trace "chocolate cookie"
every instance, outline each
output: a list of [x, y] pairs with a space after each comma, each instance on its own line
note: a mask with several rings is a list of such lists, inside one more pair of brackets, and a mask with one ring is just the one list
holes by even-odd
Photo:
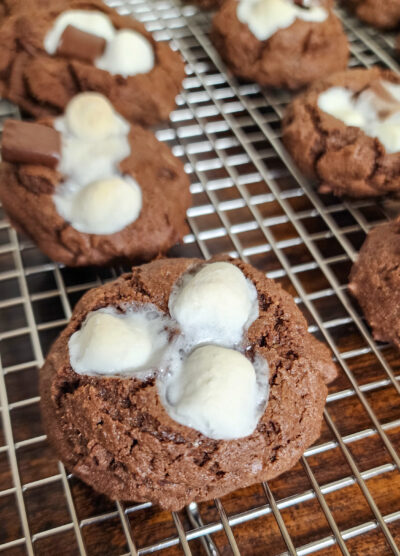
[[[74, 310], [70, 323], [54, 344], [41, 371], [40, 385], [43, 420], [49, 439], [69, 470], [101, 492], [114, 499], [150, 500], [168, 509], [178, 510], [191, 501], [207, 500], [259, 481], [269, 480], [293, 466], [307, 447], [319, 437], [327, 389], [324, 383], [335, 379], [336, 371], [328, 349], [308, 333], [306, 322], [290, 295], [256, 269], [238, 260], [215, 259], [207, 263], [193, 259], [168, 259], [133, 268], [131, 273], [85, 294]], [[127, 326], [135, 327], [132, 338]], [[253, 385], [261, 395], [254, 397]]]
[[234, 74], [246, 79], [253, 80], [263, 85], [296, 89], [305, 85], [324, 75], [346, 68], [349, 54], [348, 42], [340, 21], [333, 13], [331, 0], [324, 0], [313, 2], [311, 8], [303, 7], [300, 2], [288, 0], [227, 0], [213, 19], [212, 39], [218, 51]]
[[370, 232], [360, 251], [357, 262], [353, 266], [350, 276], [349, 290], [357, 299], [373, 332], [374, 338], [380, 341], [386, 341], [394, 343], [396, 347], [400, 349], [400, 329], [399, 325], [400, 315], [400, 221], [393, 221], [378, 226]]
[[310, 178], [316, 179], [320, 183], [319, 192], [324, 193], [333, 192], [337, 196], [346, 195], [356, 197], [379, 196], [400, 190], [400, 77], [393, 72], [375, 67], [370, 69], [354, 69], [333, 75], [316, 83], [296, 98], [288, 107], [282, 123], [282, 138], [286, 147], [303, 173]]
[[344, 4], [352, 9], [359, 19], [375, 27], [382, 29], [393, 29], [399, 26], [400, 22], [400, 0], [349, 0]]
[[24, 0], [25, 9], [6, 19], [2, 26], [0, 37], [0, 94], [19, 105], [24, 111], [37, 117], [52, 116], [62, 112], [70, 99], [80, 91], [97, 91], [108, 97], [118, 111], [130, 121], [148, 125], [167, 119], [175, 104], [175, 98], [180, 89], [184, 75], [184, 65], [178, 53], [171, 50], [167, 43], [156, 42], [141, 23], [128, 16], [122, 16], [99, 0], [56, 0], [48, 7], [38, 7], [38, 0]]
[[184, 236], [187, 230], [186, 211], [190, 203], [189, 183], [181, 162], [174, 157], [167, 146], [157, 141], [153, 134], [137, 125], [130, 125], [115, 112], [111, 104], [98, 93], [80, 93], [69, 103], [64, 116], [32, 123], [9, 120], [5, 122], [2, 141], [3, 162], [0, 169], [0, 197], [4, 209], [14, 226], [32, 238], [43, 252], [56, 261], [72, 266], [111, 264], [121, 260], [146, 261], [166, 251]]

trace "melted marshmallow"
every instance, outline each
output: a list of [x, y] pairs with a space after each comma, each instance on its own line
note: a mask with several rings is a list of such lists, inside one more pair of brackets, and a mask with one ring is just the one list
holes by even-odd
[[77, 230], [83, 233], [96, 234], [112, 234], [120, 231], [132, 222], [138, 218], [142, 204], [142, 196], [140, 187], [131, 177], [125, 176], [96, 181], [77, 191], [68, 190], [68, 181], [64, 186], [63, 193], [57, 196], [56, 207], [61, 216]]
[[57, 17], [52, 27], [47, 34], [44, 41], [44, 47], [47, 53], [52, 55], [56, 53], [61, 37], [67, 26], [71, 25], [82, 31], [104, 38], [106, 42], [106, 47], [103, 55], [96, 60], [94, 64], [97, 68], [102, 69], [114, 75], [118, 74], [126, 77], [142, 73], [147, 73], [153, 69], [155, 61], [153, 48], [149, 41], [141, 34], [135, 31], [125, 29], [117, 31], [114, 27], [109, 17], [105, 13], [88, 10], [67, 10]]
[[125, 77], [137, 74], [148, 73], [154, 66], [154, 54], [152, 46], [144, 36], [136, 31], [126, 29], [118, 32], [113, 40], [108, 43], [102, 57], [97, 60], [96, 65], [99, 69], [105, 70], [112, 74], [117, 74]]
[[119, 313], [114, 307], [107, 307], [89, 313], [80, 329], [71, 336], [68, 344], [71, 364], [74, 371], [79, 374], [92, 375], [106, 375], [147, 376], [148, 372], [157, 368], [168, 341], [167, 326], [166, 320], [152, 304], [141, 307], [128, 307], [125, 313]]
[[366, 135], [377, 139], [383, 144], [388, 154], [400, 152], [400, 86], [382, 81], [378, 83], [383, 87], [383, 93], [387, 92], [387, 96], [378, 94], [371, 88], [366, 89], [357, 96], [350, 90], [342, 87], [332, 87], [321, 93], [318, 98], [318, 107], [325, 112], [344, 122], [346, 125], [359, 127]]
[[228, 262], [218, 262], [205, 265], [194, 274], [189, 273], [185, 274], [182, 281], [172, 292], [169, 301], [169, 308], [171, 316], [177, 321], [182, 331], [190, 342], [196, 343], [209, 341], [221, 343], [227, 345], [234, 345], [240, 342], [242, 338], [244, 327], [249, 325], [258, 317], [258, 305], [256, 288], [244, 275], [240, 269]]
[[[268, 384], [268, 365], [264, 359], [258, 358], [254, 364], [238, 351], [214, 345], [204, 345], [194, 350], [167, 378], [165, 390], [161, 395], [169, 415], [178, 422], [186, 426], [194, 428], [210, 438], [219, 439], [231, 439], [249, 436], [255, 429], [266, 404]], [[258, 386], [257, 374], [261, 376], [259, 381], [263, 387]]]
[[328, 16], [328, 11], [324, 8], [320, 6], [312, 6], [306, 9], [295, 4], [290, 0], [240, 0], [237, 7], [237, 18], [243, 23], [247, 24], [250, 30], [260, 41], [267, 40], [279, 30], [290, 27], [297, 19], [316, 23], [324, 21]]
[[140, 187], [132, 177], [120, 174], [118, 164], [131, 153], [128, 137], [130, 125], [116, 113], [107, 99], [98, 93], [83, 93], [74, 97], [67, 107], [65, 115], [55, 120], [54, 126], [62, 135], [62, 150], [60, 163], [58, 169], [65, 177], [64, 182], [58, 186], [53, 198], [58, 213], [76, 229], [81, 232], [95, 234], [110, 234], [118, 232], [137, 219], [142, 207], [142, 196]]

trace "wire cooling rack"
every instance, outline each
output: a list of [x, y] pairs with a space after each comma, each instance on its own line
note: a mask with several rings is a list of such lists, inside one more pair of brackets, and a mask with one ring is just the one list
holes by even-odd
[[[37, 372], [50, 345], [69, 318], [72, 306], [86, 290], [118, 275], [120, 270], [67, 269], [49, 262], [32, 243], [17, 234], [0, 214], [0, 327], [1, 353], [0, 398], [2, 420], [0, 430], [0, 550], [8, 554], [72, 555], [181, 554], [265, 556], [287, 554], [338, 554], [373, 555], [400, 554], [400, 360], [391, 346], [374, 342], [357, 306], [347, 291], [348, 273], [369, 228], [391, 216], [395, 208], [390, 202], [342, 201], [330, 196], [319, 196], [293, 165], [280, 144], [280, 118], [290, 97], [287, 93], [262, 90], [257, 84], [238, 82], [227, 74], [208, 38], [210, 16], [189, 5], [178, 5], [169, 0], [151, 1], [114, 1], [109, 3], [125, 14], [135, 14], [159, 40], [171, 40], [187, 62], [187, 76], [170, 123], [157, 129], [157, 135], [183, 160], [190, 178], [194, 204], [187, 214], [192, 231], [172, 254], [207, 257], [223, 252], [242, 257], [278, 281], [291, 292], [308, 319], [310, 331], [329, 344], [341, 367], [340, 376], [330, 388], [321, 437], [304, 455], [295, 468], [274, 481], [248, 488], [209, 503], [193, 504], [180, 513], [163, 512], [147, 503], [126, 505], [107, 501], [68, 473], [51, 452], [40, 424]], [[369, 29], [340, 11], [351, 45], [351, 65], [370, 66], [377, 63], [398, 70], [392, 49], [395, 37]], [[9, 103], [0, 102], [0, 118], [19, 115]]]

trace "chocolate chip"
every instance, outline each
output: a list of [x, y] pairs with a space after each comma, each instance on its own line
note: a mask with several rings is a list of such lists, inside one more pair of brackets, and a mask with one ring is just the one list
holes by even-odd
[[64, 57], [74, 59], [78, 59], [86, 62], [93, 63], [97, 58], [101, 56], [104, 51], [106, 44], [106, 40], [103, 38], [93, 34], [85, 32], [71, 25], [68, 25], [61, 36], [57, 50], [57, 54]]
[[55, 168], [60, 160], [61, 150], [61, 139], [60, 135], [54, 128], [39, 124], [9, 119], [5, 121], [2, 139], [2, 158], [7, 162], [38, 165], [43, 165], [51, 168]]

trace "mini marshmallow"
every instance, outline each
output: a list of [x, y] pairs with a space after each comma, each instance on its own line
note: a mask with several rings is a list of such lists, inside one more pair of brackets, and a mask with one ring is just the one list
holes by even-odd
[[90, 183], [74, 194], [67, 191], [68, 184], [64, 185], [64, 191], [60, 191], [54, 198], [57, 210], [74, 228], [83, 233], [98, 234], [112, 234], [121, 230], [138, 218], [142, 205], [142, 197], [141, 190], [136, 181], [126, 175], [125, 177], [114, 177]]
[[205, 345], [194, 350], [184, 363], [180, 371], [172, 379], [167, 390], [167, 409], [172, 418], [184, 425], [195, 429], [207, 436], [214, 439], [231, 439], [244, 437], [250, 435], [255, 429], [259, 417], [257, 399], [257, 381], [255, 369], [250, 361], [238, 351], [214, 345]]
[[66, 124], [72, 134], [81, 139], [89, 141], [98, 141], [116, 133], [118, 130], [118, 122], [113, 107], [107, 98], [98, 93], [92, 92], [86, 92], [76, 95], [68, 104], [65, 114]]
[[218, 262], [207, 264], [194, 274], [187, 273], [181, 282], [170, 295], [169, 304], [170, 314], [178, 323], [183, 333], [193, 343], [212, 341], [228, 345], [234, 345], [240, 342], [242, 338], [244, 327], [249, 325], [258, 317], [258, 305], [256, 288], [244, 275], [240, 269], [228, 262]]
[[104, 54], [94, 61], [95, 67], [104, 70], [113, 75], [119, 75], [126, 77], [151, 71], [154, 67], [155, 59], [152, 45], [141, 33], [128, 29], [116, 30], [108, 16], [101, 12], [86, 10], [67, 10], [58, 16], [44, 40], [44, 48], [48, 54], [53, 55], [57, 52], [61, 37], [66, 28], [70, 25], [82, 31], [104, 38], [106, 42]]
[[165, 319], [153, 305], [147, 305], [141, 308], [133, 307], [128, 308], [125, 313], [119, 313], [114, 307], [108, 307], [89, 313], [81, 328], [70, 337], [69, 344], [70, 361], [74, 371], [79, 374], [90, 375], [134, 375], [142, 376], [140, 372], [152, 370], [157, 367], [159, 358], [161, 357], [167, 343], [167, 338]]
[[103, 55], [96, 62], [97, 67], [105, 70], [112, 74], [117, 74], [126, 77], [138, 74], [147, 73], [153, 69], [154, 65], [154, 54], [153, 49], [149, 41], [141, 34], [132, 30], [125, 29], [118, 32], [112, 41], [109, 42]]
[[297, 5], [291, 0], [240, 0], [237, 7], [237, 18], [243, 23], [247, 24], [250, 30], [257, 39], [261, 41], [269, 39], [273, 35], [280, 29], [288, 28], [298, 19], [317, 23], [326, 20], [328, 16], [328, 11], [324, 8], [320, 6], [312, 6], [308, 8], [303, 8]]
[[102, 12], [89, 10], [67, 10], [60, 14], [55, 20], [52, 27], [48, 32], [44, 40], [44, 48], [48, 54], [53, 55], [56, 53], [61, 37], [67, 27], [70, 25], [80, 30], [103, 38], [107, 41], [111, 41], [115, 35], [115, 29], [108, 16]]
[[[373, 88], [367, 88], [356, 97], [352, 91], [342, 87], [332, 87], [321, 93], [318, 98], [318, 108], [340, 120], [347, 125], [358, 127], [369, 137], [376, 138], [382, 143], [388, 154], [400, 152], [400, 86], [383, 81], [379, 83], [388, 93], [388, 98], [377, 94]], [[388, 117], [380, 117], [387, 111]]]

